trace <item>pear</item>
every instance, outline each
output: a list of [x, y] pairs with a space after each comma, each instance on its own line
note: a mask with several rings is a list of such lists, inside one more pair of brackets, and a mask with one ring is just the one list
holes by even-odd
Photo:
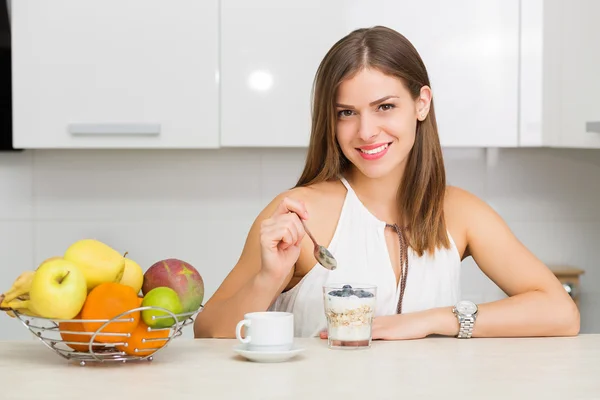
[[143, 285], [144, 272], [141, 266], [137, 263], [131, 259], [126, 257], [127, 253], [124, 254], [125, 260], [125, 267], [123, 275], [119, 283], [129, 286], [133, 288], [138, 295]]
[[123, 276], [125, 265], [125, 258], [117, 251], [104, 243], [94, 239], [82, 239], [72, 244], [65, 252], [63, 258], [77, 265], [85, 277], [88, 291], [89, 291], [100, 284], [108, 282], [120, 282]]

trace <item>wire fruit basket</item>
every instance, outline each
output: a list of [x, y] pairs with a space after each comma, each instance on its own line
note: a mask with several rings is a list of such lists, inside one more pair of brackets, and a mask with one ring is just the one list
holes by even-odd
[[[174, 338], [182, 335], [184, 327], [192, 324], [197, 313], [201, 311], [202, 306], [196, 311], [187, 313], [177, 314], [163, 308], [151, 306], [144, 306], [135, 308], [120, 314], [111, 319], [72, 319], [64, 320], [31, 316], [12, 310], [15, 317], [49, 348], [67, 360], [78, 362], [83, 367], [89, 362], [111, 362], [152, 361], [155, 354], [166, 347]], [[165, 328], [147, 328], [149, 338], [143, 338], [139, 341], [145, 345], [141, 348], [128, 349], [131, 333], [116, 332], [106, 331], [104, 328], [118, 326], [113, 324], [132, 322], [136, 319], [131, 315], [149, 309], [163, 312], [167, 315], [154, 315], [151, 319], [173, 318], [174, 324]], [[72, 331], [67, 326], [85, 323], [101, 324], [97, 330], [87, 332], [83, 330]], [[65, 340], [66, 335], [74, 335], [85, 338], [90, 337], [89, 341], [81, 341]]]

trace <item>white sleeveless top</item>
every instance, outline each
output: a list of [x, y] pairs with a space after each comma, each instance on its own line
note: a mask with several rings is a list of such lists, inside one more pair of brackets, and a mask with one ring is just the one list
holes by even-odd
[[[328, 248], [337, 260], [338, 268], [333, 271], [327, 270], [318, 263], [291, 289], [279, 295], [268, 310], [275, 311], [284, 311], [294, 313], [295, 337], [313, 337], [326, 328], [326, 323], [323, 300], [323, 286], [329, 283], [357, 283], [377, 285], [377, 300], [375, 316], [395, 314], [400, 292], [400, 285], [396, 285], [396, 278], [388, 251], [384, 233], [386, 222], [378, 219], [363, 205], [345, 178], [341, 178], [342, 183], [346, 186], [347, 192], [338, 223], [331, 242]], [[408, 270], [402, 308], [402, 314], [433, 308], [454, 305], [460, 298], [460, 257], [454, 241], [448, 232], [451, 245], [450, 249], [437, 249], [433, 256], [425, 253], [421, 258], [408, 247]]]

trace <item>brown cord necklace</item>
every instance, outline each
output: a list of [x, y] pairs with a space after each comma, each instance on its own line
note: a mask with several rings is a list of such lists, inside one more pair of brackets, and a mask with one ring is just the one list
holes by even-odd
[[402, 313], [402, 304], [406, 283], [408, 268], [408, 248], [405, 237], [403, 229], [396, 224], [387, 224], [386, 222], [386, 227], [390, 227], [394, 229], [398, 236], [400, 245], [400, 265], [401, 269], [400, 290], [400, 294], [398, 303], [397, 308], [397, 313], [400, 314]]

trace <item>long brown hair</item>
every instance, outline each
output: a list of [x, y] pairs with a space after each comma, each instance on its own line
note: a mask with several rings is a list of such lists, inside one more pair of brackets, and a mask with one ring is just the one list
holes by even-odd
[[[336, 118], [335, 100], [340, 83], [367, 67], [379, 70], [384, 73], [399, 78], [415, 100], [424, 85], [430, 86], [427, 70], [417, 50], [403, 35], [387, 27], [377, 26], [370, 28], [363, 28], [355, 30], [334, 44], [322, 61], [316, 73], [312, 95], [312, 122], [310, 142], [305, 167], [295, 187], [306, 186], [320, 182], [338, 179], [351, 165], [340, 149], [336, 139]], [[424, 121], [418, 121], [414, 145], [409, 154], [403, 178], [399, 184], [398, 199], [399, 212], [407, 228], [407, 241], [417, 254], [422, 255], [427, 251], [431, 253], [439, 246], [450, 247], [445, 225], [443, 209], [446, 184], [444, 164], [432, 99], [428, 114]]]

